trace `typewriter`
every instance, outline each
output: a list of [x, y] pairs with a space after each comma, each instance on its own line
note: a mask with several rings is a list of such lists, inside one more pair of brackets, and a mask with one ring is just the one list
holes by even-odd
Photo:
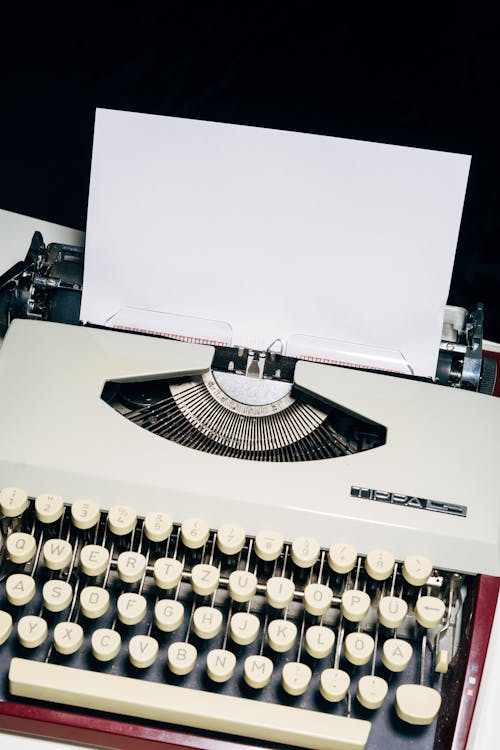
[[[465, 387], [447, 387], [417, 379], [295, 360], [276, 354], [190, 344], [161, 338], [29, 319], [29, 314], [11, 323], [0, 356], [0, 450], [2, 537], [0, 599], [1, 716], [3, 726], [116, 747], [171, 745], [197, 747], [407, 748], [465, 747], [481, 676], [499, 585], [498, 503], [493, 491], [500, 434], [500, 401]], [[464, 425], [482, 440], [464, 440]]]
[[225, 339], [193, 344], [193, 337], [153, 335], [147, 323], [114, 320], [113, 329], [79, 324], [83, 250], [67, 245], [48, 244], [36, 233], [26, 258], [0, 280], [0, 298], [7, 331], [0, 353], [0, 510], [2, 526], [0, 554], [0, 727], [114, 748], [307, 748], [317, 750], [465, 748], [477, 698], [499, 589], [499, 504], [494, 491], [500, 428], [500, 400], [492, 398], [496, 365], [482, 353], [482, 309], [447, 315], [435, 381], [411, 376], [407, 366], [385, 374], [354, 358], [348, 366], [328, 364], [316, 355], [292, 356], [275, 342], [267, 349], [231, 346]]

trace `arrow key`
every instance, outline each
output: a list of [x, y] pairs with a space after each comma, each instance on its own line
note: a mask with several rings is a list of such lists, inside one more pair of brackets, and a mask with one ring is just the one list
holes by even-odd
[[430, 596], [422, 596], [417, 601], [415, 607], [415, 616], [419, 624], [426, 628], [433, 628], [438, 626], [441, 624], [445, 611], [445, 606], [444, 602], [436, 597]]

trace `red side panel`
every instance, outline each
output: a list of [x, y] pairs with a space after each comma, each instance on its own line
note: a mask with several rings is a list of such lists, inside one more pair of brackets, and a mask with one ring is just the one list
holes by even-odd
[[470, 729], [474, 710], [476, 704], [488, 646], [489, 639], [493, 623], [500, 584], [500, 578], [488, 576], [480, 576], [478, 587], [476, 604], [473, 618], [471, 640], [461, 697], [455, 732], [451, 750], [465, 750]]

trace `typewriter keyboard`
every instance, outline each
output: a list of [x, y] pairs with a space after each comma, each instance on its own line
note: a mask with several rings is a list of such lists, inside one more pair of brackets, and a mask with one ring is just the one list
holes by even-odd
[[361, 556], [348, 540], [334, 540], [328, 550], [308, 536], [286, 541], [278, 530], [264, 529], [252, 537], [236, 524], [228, 523], [215, 530], [203, 518], [187, 518], [176, 524], [164, 509], [140, 519], [132, 507], [117, 506], [104, 513], [93, 500], [78, 500], [67, 506], [61, 497], [46, 494], [33, 499], [17, 487], [0, 491], [1, 526], [0, 657], [4, 700], [40, 701], [137, 718], [143, 723], [164, 723], [236, 737], [240, 741], [290, 745], [313, 749], [403, 747], [433, 748], [442, 700], [446, 700], [446, 680], [465, 645], [461, 633], [464, 605], [474, 578], [434, 569], [432, 562], [413, 549], [404, 561], [395, 560], [390, 551], [376, 548]]

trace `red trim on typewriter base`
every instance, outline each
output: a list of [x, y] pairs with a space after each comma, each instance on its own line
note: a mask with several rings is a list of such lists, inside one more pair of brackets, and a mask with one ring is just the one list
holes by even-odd
[[489, 640], [493, 624], [500, 585], [500, 578], [496, 577], [481, 575], [479, 579], [476, 604], [474, 610], [471, 639], [455, 730], [451, 750], [465, 750], [471, 726], [473, 714], [476, 705], [488, 647]]
[[69, 742], [96, 745], [114, 750], [160, 750], [162, 746], [176, 750], [261, 750], [259, 746], [252, 746], [232, 741], [195, 735], [95, 716], [81, 715], [55, 709], [50, 709], [13, 702], [0, 702], [0, 729], [25, 734]]

